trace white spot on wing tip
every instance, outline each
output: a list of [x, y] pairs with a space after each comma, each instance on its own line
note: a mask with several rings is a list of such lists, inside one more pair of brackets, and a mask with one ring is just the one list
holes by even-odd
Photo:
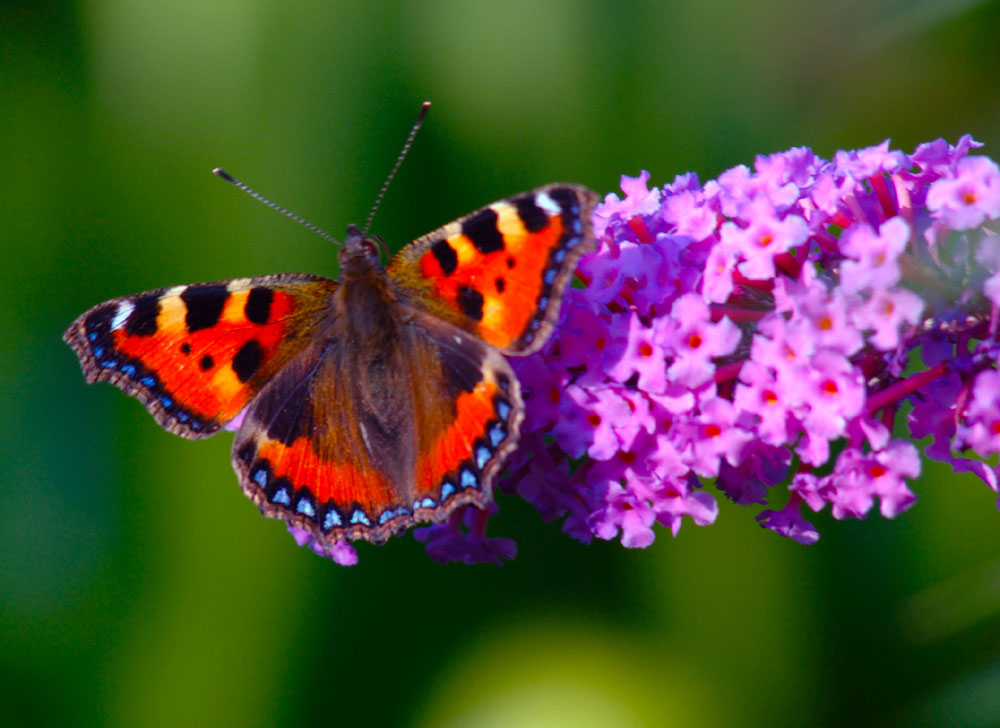
[[186, 285], [179, 285], [168, 289], [162, 294], [161, 300], [172, 298], [180, 297], [190, 286]]
[[125, 324], [128, 318], [134, 310], [134, 304], [130, 301], [121, 301], [118, 305], [114, 316], [111, 323], [112, 330], [117, 330], [122, 328]]
[[559, 215], [563, 212], [561, 208], [546, 192], [540, 192], [535, 195], [535, 204], [552, 216]]

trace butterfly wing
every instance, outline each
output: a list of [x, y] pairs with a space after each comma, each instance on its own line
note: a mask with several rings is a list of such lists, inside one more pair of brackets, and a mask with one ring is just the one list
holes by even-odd
[[263, 385], [302, 349], [310, 333], [322, 319], [337, 284], [326, 278], [302, 274], [285, 274], [161, 289], [107, 301], [82, 314], [66, 331], [63, 338], [77, 353], [87, 382], [108, 381], [141, 401], [162, 427], [191, 439], [209, 436], [235, 417], [250, 401]]
[[596, 247], [590, 220], [598, 196], [587, 188], [577, 185], [555, 184], [497, 202], [422, 237], [400, 251], [388, 266], [388, 273], [422, 308], [472, 333], [509, 354], [525, 355], [538, 350], [548, 337], [558, 315], [559, 305], [579, 258]]
[[444, 520], [454, 509], [470, 503], [482, 507], [490, 501], [493, 480], [516, 441], [523, 410], [517, 381], [504, 357], [495, 349], [451, 324], [414, 310], [406, 318], [395, 344], [372, 359], [337, 335], [322, 337], [296, 357], [262, 390], [249, 409], [233, 445], [233, 463], [243, 489], [265, 514], [306, 530], [327, 547], [343, 539], [381, 541], [414, 523]]

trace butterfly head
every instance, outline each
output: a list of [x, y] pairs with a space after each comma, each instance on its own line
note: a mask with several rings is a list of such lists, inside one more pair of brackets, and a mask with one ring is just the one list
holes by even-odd
[[374, 238], [365, 236], [356, 225], [350, 224], [347, 228], [347, 234], [342, 248], [339, 254], [339, 260], [342, 270], [360, 272], [369, 268], [381, 268], [379, 241]]

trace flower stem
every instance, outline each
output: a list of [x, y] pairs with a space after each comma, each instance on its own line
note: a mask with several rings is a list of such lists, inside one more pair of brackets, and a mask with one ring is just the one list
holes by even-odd
[[870, 396], [867, 401], [866, 410], [866, 415], [870, 416], [884, 407], [905, 397], [947, 373], [948, 369], [948, 362], [942, 362], [924, 371], [919, 372], [884, 389]]
[[713, 322], [719, 322], [722, 318], [727, 317], [735, 323], [758, 322], [771, 312], [768, 310], [752, 310], [724, 304], [711, 304], [711, 317]]

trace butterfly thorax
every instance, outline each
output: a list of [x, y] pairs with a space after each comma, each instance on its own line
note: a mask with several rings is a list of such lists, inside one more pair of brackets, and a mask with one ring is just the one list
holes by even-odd
[[341, 273], [338, 289], [335, 296], [338, 300], [337, 313], [339, 334], [343, 335], [350, 345], [369, 357], [377, 359], [389, 354], [397, 342], [401, 323], [401, 312], [397, 305], [397, 295], [381, 263], [377, 245], [372, 239], [364, 237], [356, 226], [350, 224], [340, 257]]

